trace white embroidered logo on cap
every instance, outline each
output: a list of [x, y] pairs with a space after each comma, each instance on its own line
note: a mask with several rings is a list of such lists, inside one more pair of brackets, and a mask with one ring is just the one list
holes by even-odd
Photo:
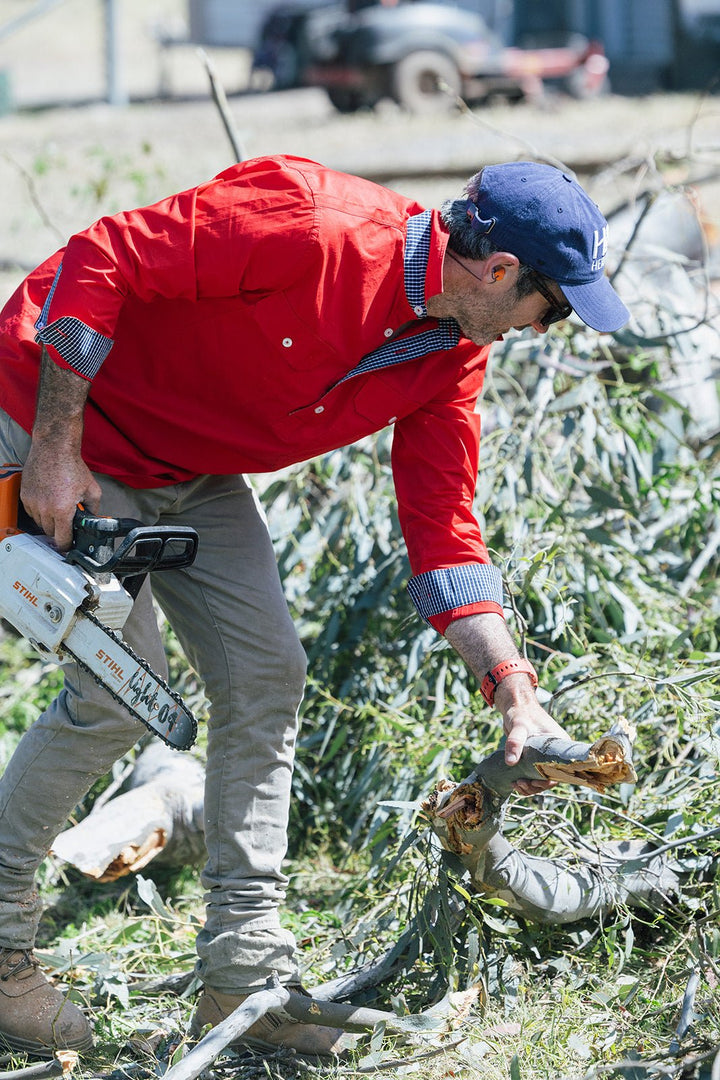
[[601, 230], [594, 230], [594, 242], [591, 269], [593, 271], [603, 269], [605, 262], [608, 243], [608, 228], [606, 224]]

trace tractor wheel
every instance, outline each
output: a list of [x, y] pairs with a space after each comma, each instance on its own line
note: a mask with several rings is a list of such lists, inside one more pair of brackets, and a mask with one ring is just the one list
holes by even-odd
[[411, 53], [395, 64], [392, 73], [392, 97], [406, 110], [413, 113], [425, 113], [449, 111], [456, 106], [456, 99], [461, 90], [461, 76], [453, 60], [446, 54], [429, 50], [423, 50]]

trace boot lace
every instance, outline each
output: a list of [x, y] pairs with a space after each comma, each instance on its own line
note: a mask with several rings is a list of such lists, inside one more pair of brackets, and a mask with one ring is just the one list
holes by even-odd
[[38, 962], [29, 950], [15, 950], [7, 952], [7, 961], [15, 954], [19, 958], [13, 963], [9, 963], [6, 969], [0, 977], [0, 981], [6, 981], [10, 978], [29, 968], [33, 969], [38, 967]]

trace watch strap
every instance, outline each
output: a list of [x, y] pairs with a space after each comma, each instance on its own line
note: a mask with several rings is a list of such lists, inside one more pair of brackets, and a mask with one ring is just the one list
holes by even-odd
[[523, 658], [505, 660], [488, 672], [482, 681], [480, 689], [484, 699], [489, 706], [493, 705], [496, 690], [501, 681], [509, 675], [517, 673], [525, 673], [529, 675], [534, 688], [538, 686], [538, 678], [534, 668], [530, 662]]

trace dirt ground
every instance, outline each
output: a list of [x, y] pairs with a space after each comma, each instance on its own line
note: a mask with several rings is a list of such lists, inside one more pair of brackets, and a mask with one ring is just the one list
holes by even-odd
[[[25, 273], [75, 231], [105, 213], [151, 201], [209, 178], [234, 160], [230, 144], [209, 93], [206, 72], [195, 47], [158, 48], [158, 31], [183, 34], [182, 0], [125, 0], [121, 7], [122, 80], [132, 104], [116, 108], [103, 103], [102, 25], [98, 0], [64, 0], [50, 14], [0, 42], [0, 68], [10, 84], [15, 107], [0, 119], [0, 303], [5, 301]], [[677, 94], [628, 99], [612, 95], [588, 103], [556, 98], [533, 104], [502, 104], [427, 118], [409, 117], [388, 103], [375, 112], [344, 116], [335, 113], [323, 91], [315, 89], [269, 93], [248, 92], [248, 55], [242, 50], [214, 50], [210, 53], [230, 97], [230, 109], [247, 157], [267, 153], [290, 153], [313, 158], [337, 168], [371, 177], [433, 206], [458, 193], [464, 179], [485, 163], [528, 157], [559, 162], [576, 171], [606, 214], [648, 186], [693, 183], [712, 239], [720, 233], [720, 99]], [[28, 0], [3, 0], [3, 18], [26, 11]], [[157, 98], [162, 84], [169, 97]]]

